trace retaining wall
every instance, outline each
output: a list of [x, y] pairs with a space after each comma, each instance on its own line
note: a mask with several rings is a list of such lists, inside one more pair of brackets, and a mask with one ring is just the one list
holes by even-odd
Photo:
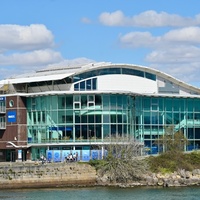
[[6, 164], [0, 167], [0, 188], [24, 188], [53, 187], [57, 187], [74, 186], [95, 185], [97, 177], [96, 172], [94, 168], [87, 164], [69, 163], [58, 163], [36, 164], [26, 164], [22, 163], [20, 164]]

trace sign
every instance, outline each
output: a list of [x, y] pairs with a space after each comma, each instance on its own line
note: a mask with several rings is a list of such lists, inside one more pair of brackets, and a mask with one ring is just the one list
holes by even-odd
[[7, 122], [14, 123], [12, 122], [16, 122], [16, 111], [8, 111], [7, 114]]
[[5, 97], [0, 97], [0, 101], [5, 101]]
[[18, 150], [18, 159], [21, 160], [22, 160], [22, 150]]

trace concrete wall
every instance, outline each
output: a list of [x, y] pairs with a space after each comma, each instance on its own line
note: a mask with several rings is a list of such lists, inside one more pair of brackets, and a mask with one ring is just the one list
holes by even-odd
[[0, 166], [0, 189], [3, 188], [34, 188], [51, 187], [55, 187], [60, 186], [58, 187], [72, 186], [95, 185], [97, 177], [96, 172], [94, 168], [87, 164], [69, 163], [50, 163], [44, 164], [38, 163], [25, 164], [23, 163], [19, 164], [15, 164]]

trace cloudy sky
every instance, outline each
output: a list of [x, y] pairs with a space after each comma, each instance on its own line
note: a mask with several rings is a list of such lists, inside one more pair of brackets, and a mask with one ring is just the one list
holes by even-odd
[[102, 0], [2, 0], [0, 7], [0, 80], [20, 74], [29, 72], [53, 66], [67, 66], [74, 63], [101, 62], [124, 63], [142, 65], [155, 68], [193, 85], [200, 87], [200, 0]]

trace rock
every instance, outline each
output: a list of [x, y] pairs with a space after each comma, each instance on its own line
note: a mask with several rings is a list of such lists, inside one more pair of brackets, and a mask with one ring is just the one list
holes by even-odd
[[192, 176], [191, 172], [187, 171], [185, 173], [185, 178], [188, 179], [192, 177]]

